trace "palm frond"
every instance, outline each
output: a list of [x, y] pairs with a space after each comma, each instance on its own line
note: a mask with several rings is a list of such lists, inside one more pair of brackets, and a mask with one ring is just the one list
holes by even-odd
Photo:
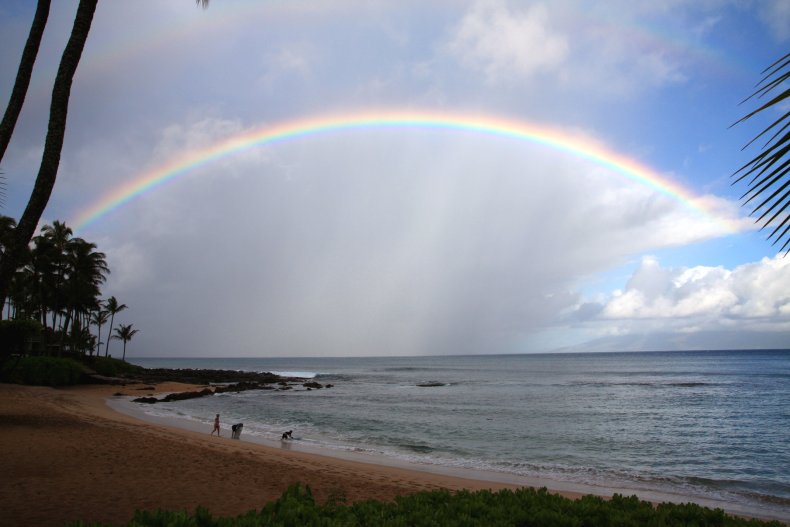
[[[733, 185], [745, 180], [747, 189], [740, 198], [744, 206], [755, 200], [750, 216], [760, 213], [755, 223], [762, 223], [761, 230], [767, 227], [774, 227], [767, 238], [773, 246], [782, 241], [780, 251], [785, 251], [785, 257], [790, 251], [790, 229], [788, 209], [790, 205], [790, 191], [786, 191], [790, 183], [790, 111], [787, 110], [745, 145], [744, 150], [762, 137], [770, 136], [763, 146], [762, 151], [733, 173]], [[755, 87], [756, 91], [742, 102], [771, 96], [769, 100], [761, 104], [736, 122], [731, 126], [741, 123], [766, 110], [779, 110], [779, 105], [790, 101], [790, 87], [785, 87], [790, 80], [790, 52], [764, 70], [762, 78]], [[767, 195], [764, 199], [755, 199]]]

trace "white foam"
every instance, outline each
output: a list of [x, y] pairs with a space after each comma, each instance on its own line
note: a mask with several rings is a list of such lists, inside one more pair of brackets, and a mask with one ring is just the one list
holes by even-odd
[[314, 378], [319, 374], [315, 372], [303, 371], [272, 371], [273, 374], [283, 377], [311, 378]]

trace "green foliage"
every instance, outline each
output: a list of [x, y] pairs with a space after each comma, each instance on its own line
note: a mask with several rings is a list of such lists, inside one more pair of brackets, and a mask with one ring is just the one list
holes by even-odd
[[0, 356], [5, 357], [12, 354], [21, 354], [27, 352], [28, 344], [32, 338], [39, 336], [42, 330], [41, 324], [34, 320], [0, 320]]
[[97, 373], [101, 375], [113, 377], [123, 374], [130, 374], [137, 373], [142, 370], [142, 368], [124, 361], [110, 357], [94, 357], [86, 363]]
[[[766, 522], [729, 516], [718, 509], [714, 510], [693, 504], [663, 504], [656, 506], [635, 497], [616, 495], [610, 500], [592, 496], [571, 500], [549, 492], [545, 489], [528, 489], [450, 493], [446, 491], [421, 492], [397, 498], [394, 502], [362, 501], [347, 506], [337, 499], [332, 499], [322, 506], [316, 503], [309, 488], [297, 484], [288, 488], [278, 500], [269, 503], [258, 512], [252, 511], [235, 518], [215, 518], [204, 508], [198, 508], [192, 516], [185, 511], [171, 512], [161, 510], [154, 512], [138, 511], [127, 527], [217, 527], [308, 526], [386, 526], [390, 527], [451, 526], [586, 527], [627, 527], [631, 526], [662, 527], [733, 527], [782, 526], [777, 522]], [[79, 522], [71, 527], [86, 527], [90, 525]]]
[[34, 320], [0, 320], [0, 361], [10, 355], [26, 353], [31, 340], [40, 335], [42, 329], [41, 324]]
[[71, 359], [66, 359], [50, 357], [22, 357], [13, 369], [9, 368], [3, 371], [3, 378], [7, 378], [11, 382], [30, 385], [59, 386], [74, 385], [79, 383], [84, 370], [81, 364]]
[[790, 113], [787, 104], [790, 93], [788, 82], [790, 78], [790, 52], [763, 71], [764, 76], [757, 85], [756, 92], [745, 100], [769, 98], [734, 124], [742, 123], [760, 112], [769, 111], [774, 114], [770, 119], [771, 124], [750, 141], [746, 147], [761, 138], [766, 140], [761, 152], [733, 174], [737, 181], [746, 180], [748, 190], [741, 196], [745, 205], [755, 201], [751, 215], [761, 214], [755, 222], [764, 224], [761, 230], [767, 227], [774, 227], [768, 238], [775, 245], [785, 239], [779, 251], [786, 250], [785, 257], [790, 251], [790, 216], [786, 213], [790, 205], [790, 191], [786, 190], [790, 182]]

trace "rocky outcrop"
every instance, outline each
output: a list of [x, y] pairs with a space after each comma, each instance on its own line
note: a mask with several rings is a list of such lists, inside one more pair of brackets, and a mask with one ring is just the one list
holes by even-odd
[[269, 372], [256, 372], [225, 370], [203, 369], [184, 369], [152, 368], [129, 374], [125, 379], [127, 383], [133, 381], [149, 384], [155, 384], [163, 382], [176, 382], [201, 385], [218, 384], [256, 383], [261, 384], [271, 384], [279, 382], [300, 382], [305, 380], [301, 378], [282, 377]]
[[[291, 383], [304, 382], [302, 378], [281, 377], [271, 373], [242, 372], [221, 370], [203, 370], [153, 369], [144, 371], [140, 376], [145, 382], [152, 383], [156, 378], [160, 382], [178, 382], [192, 384], [217, 384], [198, 390], [171, 393], [161, 398], [162, 399], [150, 396], [133, 399], [133, 402], [152, 404], [159, 402], [168, 402], [184, 400], [213, 395], [217, 393], [240, 392], [250, 390], [287, 390], [292, 389]], [[305, 383], [304, 387], [309, 384], [321, 387], [319, 383]], [[128, 378], [125, 382], [132, 382]]]

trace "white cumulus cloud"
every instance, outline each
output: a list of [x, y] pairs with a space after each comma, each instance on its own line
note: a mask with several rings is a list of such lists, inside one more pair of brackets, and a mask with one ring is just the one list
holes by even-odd
[[627, 284], [625, 290], [615, 292], [603, 307], [600, 317], [608, 320], [649, 319], [676, 319], [686, 325], [692, 322], [701, 327], [712, 324], [719, 324], [722, 318], [739, 320], [746, 325], [752, 320], [786, 329], [790, 320], [790, 260], [777, 256], [727, 270], [721, 266], [713, 267], [698, 266], [689, 268], [676, 268], [662, 267], [655, 257], [645, 257]]

